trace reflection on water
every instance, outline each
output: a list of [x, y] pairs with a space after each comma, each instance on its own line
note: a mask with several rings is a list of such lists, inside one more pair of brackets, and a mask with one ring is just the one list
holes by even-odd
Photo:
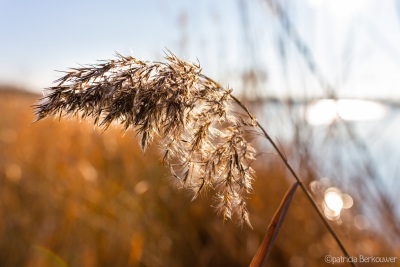
[[[339, 100], [324, 99], [307, 104], [301, 100], [284, 102], [276, 101], [265, 102], [256, 116], [274, 139], [286, 145], [283, 149], [287, 152], [289, 161], [299, 170], [303, 168], [311, 171], [304, 171], [303, 177], [310, 182], [309, 187], [326, 218], [337, 224], [347, 221], [359, 230], [373, 229], [389, 240], [396, 231], [397, 223], [390, 230], [385, 222], [390, 219], [397, 222], [400, 215], [400, 207], [395, 204], [383, 209], [387, 203], [397, 203], [400, 192], [399, 181], [400, 137], [400, 103], [396, 99], [377, 101], [371, 101], [343, 99]], [[268, 152], [272, 150], [266, 141], [264, 146], [260, 146], [258, 150]], [[329, 193], [328, 188], [336, 188], [339, 192]]]
[[338, 118], [342, 119], [346, 121], [361, 121], [376, 120], [381, 119], [385, 116], [387, 112], [387, 107], [377, 102], [364, 100], [354, 99], [341, 99], [337, 100], [333, 99], [323, 99], [314, 102], [308, 106], [307, 113], [307, 121], [311, 124], [316, 125], [325, 124], [329, 124], [333, 122]]

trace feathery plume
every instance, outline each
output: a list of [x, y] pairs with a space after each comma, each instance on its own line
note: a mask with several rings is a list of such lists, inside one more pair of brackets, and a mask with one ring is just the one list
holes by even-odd
[[111, 124], [116, 122], [122, 125], [125, 131], [132, 130], [136, 132], [141, 148], [144, 152], [157, 135], [161, 141], [164, 161], [169, 167], [172, 175], [181, 187], [192, 189], [194, 200], [203, 190], [214, 189], [216, 194], [216, 209], [225, 219], [236, 217], [241, 224], [246, 223], [251, 227], [245, 200], [252, 187], [253, 171], [250, 165], [255, 158], [255, 150], [247, 140], [250, 127], [257, 126], [252, 115], [234, 112], [234, 101], [230, 90], [224, 88], [214, 81], [202, 74], [199, 64], [185, 62], [170, 52], [166, 56], [166, 62], [150, 62], [137, 60], [133, 57], [117, 54], [117, 59], [71, 69], [62, 77], [55, 81], [56, 85], [50, 88], [40, 104], [35, 106], [37, 121], [50, 116], [77, 116], [83, 119], [90, 117], [94, 118], [94, 124], [107, 129]]

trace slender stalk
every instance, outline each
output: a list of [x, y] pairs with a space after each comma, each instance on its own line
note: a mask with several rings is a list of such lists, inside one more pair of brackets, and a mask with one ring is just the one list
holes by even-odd
[[[292, 175], [296, 180], [308, 199], [320, 218], [343, 252], [347, 258], [351, 258], [349, 254], [342, 242], [336, 233], [322, 213], [319, 209], [315, 201], [300, 178], [289, 163], [286, 158], [284, 154], [277, 145], [272, 139], [262, 125], [257, 121], [256, 123], [258, 128], [263, 132], [264, 136], [271, 144], [278, 154], [281, 159]], [[247, 107], [238, 99], [235, 96], [231, 95], [231, 97], [240, 107], [246, 111], [250, 118], [254, 119], [254, 117], [249, 111]], [[356, 266], [354, 262], [349, 261], [352, 266]]]
[[259, 267], [264, 266], [271, 251], [274, 243], [284, 220], [290, 205], [299, 183], [295, 182], [288, 190], [283, 198], [270, 223], [264, 238], [261, 244], [249, 266], [250, 267]]

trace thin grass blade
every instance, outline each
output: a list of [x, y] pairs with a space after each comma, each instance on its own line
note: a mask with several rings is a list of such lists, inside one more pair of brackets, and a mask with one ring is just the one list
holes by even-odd
[[250, 267], [260, 267], [264, 265], [273, 246], [279, 231], [282, 225], [287, 212], [289, 208], [295, 192], [299, 184], [296, 181], [289, 189], [286, 193], [278, 209], [275, 213], [268, 227], [268, 229], [262, 243], [257, 251], [250, 264]]

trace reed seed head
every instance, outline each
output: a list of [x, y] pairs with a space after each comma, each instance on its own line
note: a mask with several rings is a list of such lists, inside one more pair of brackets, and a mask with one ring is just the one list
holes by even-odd
[[38, 121], [49, 116], [68, 116], [75, 115], [82, 118], [93, 117], [95, 125], [99, 125], [106, 129], [114, 122], [121, 124], [125, 131], [132, 130], [137, 133], [140, 145], [144, 152], [156, 136], [160, 139], [163, 152], [163, 161], [169, 166], [172, 175], [181, 187], [192, 189], [194, 199], [204, 190], [213, 189], [216, 194], [216, 210], [226, 219], [234, 217], [242, 224], [246, 223], [251, 227], [245, 200], [252, 187], [253, 171], [250, 166], [255, 157], [255, 150], [246, 139], [251, 127], [255, 125], [253, 117], [235, 111], [234, 102], [231, 96], [231, 90], [226, 89], [202, 74], [199, 64], [186, 62], [169, 52], [165, 62], [153, 62], [141, 61], [130, 56], [117, 55], [117, 59], [71, 69], [62, 77], [55, 81], [56, 85], [47, 89], [47, 94], [35, 108]]

